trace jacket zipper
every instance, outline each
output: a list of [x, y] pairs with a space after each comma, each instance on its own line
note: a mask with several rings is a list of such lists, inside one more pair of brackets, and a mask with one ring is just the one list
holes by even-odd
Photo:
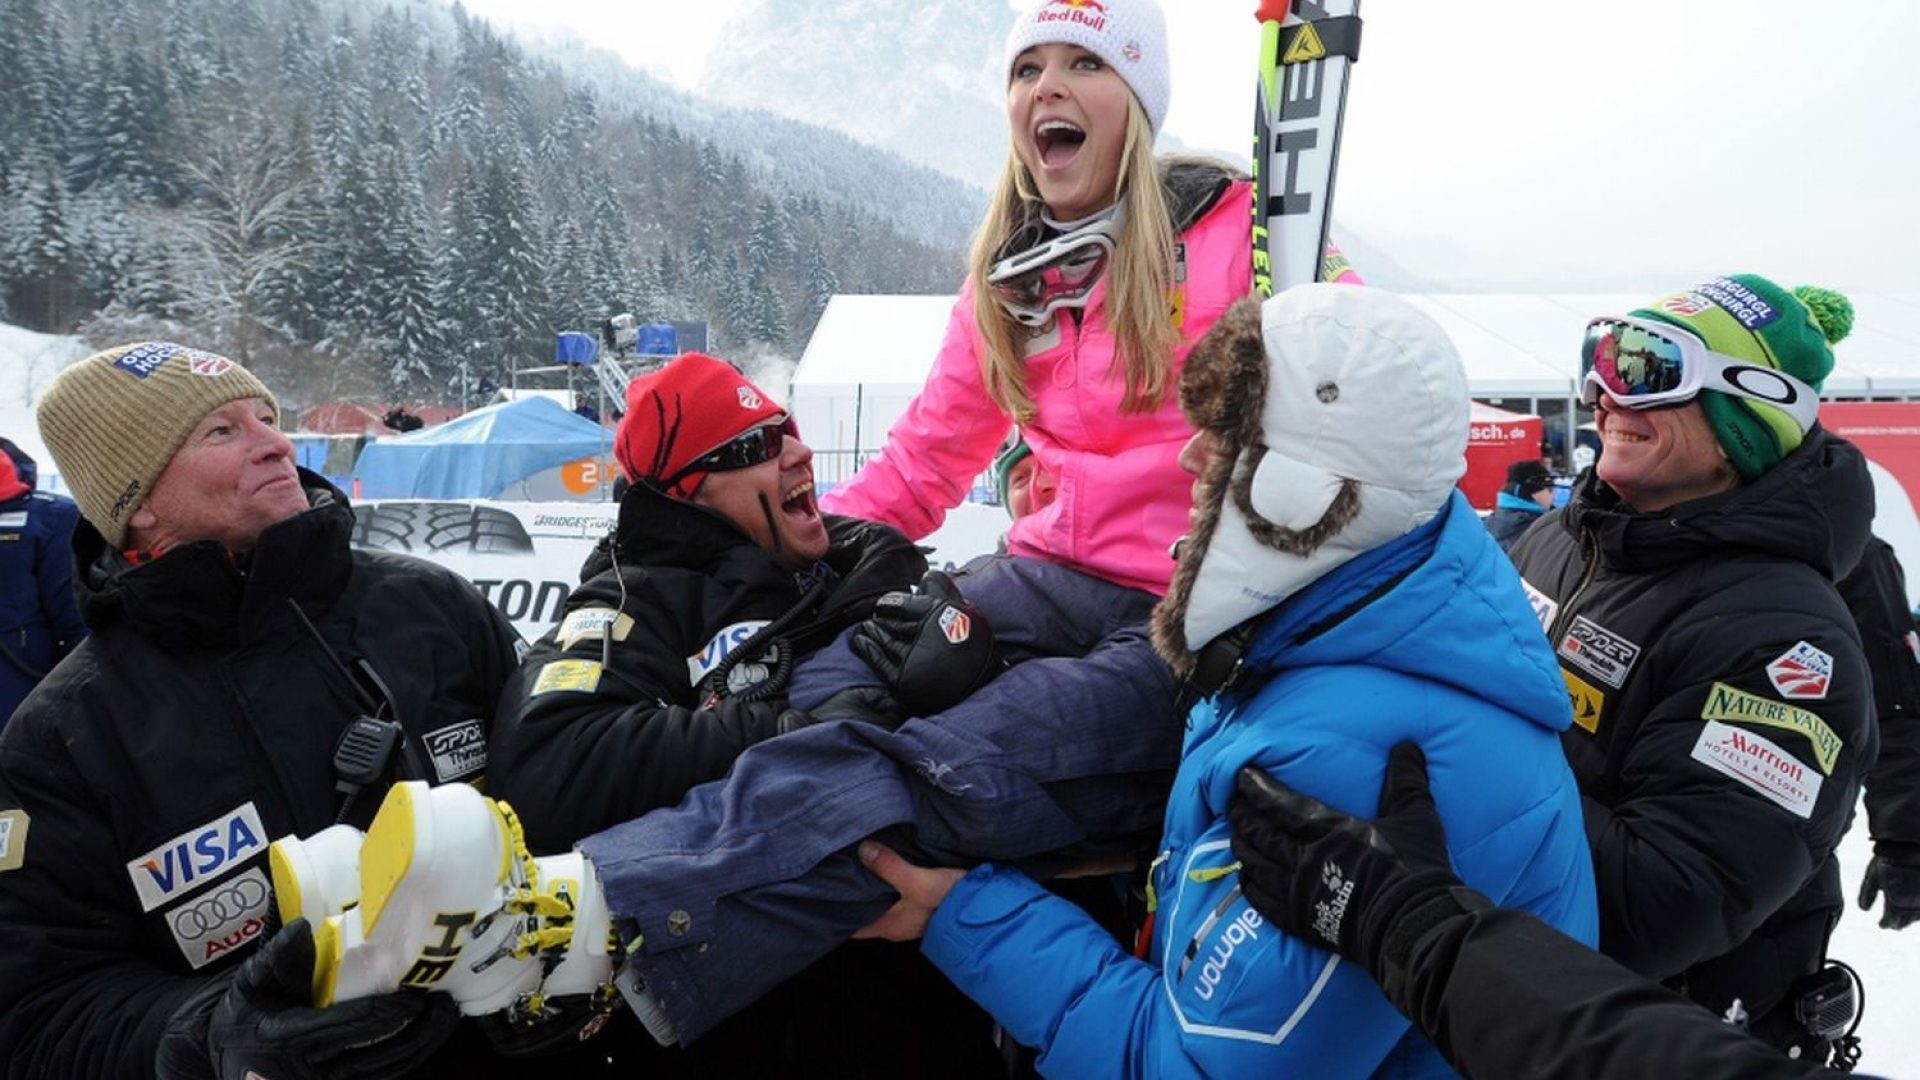
[[1554, 620], [1549, 635], [1549, 645], [1557, 651], [1557, 645], [1571, 619], [1577, 602], [1596, 575], [1600, 559], [1598, 545], [1590, 530], [1582, 530], [1579, 541], [1583, 551], [1587, 553], [1585, 566], [1575, 590], [1561, 603], [1558, 614]]

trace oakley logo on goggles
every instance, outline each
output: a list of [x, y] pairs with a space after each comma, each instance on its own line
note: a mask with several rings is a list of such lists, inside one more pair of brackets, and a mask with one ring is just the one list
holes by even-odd
[[1692, 333], [1666, 324], [1625, 317], [1603, 317], [1590, 321], [1582, 348], [1582, 403], [1592, 406], [1603, 392], [1624, 407], [1637, 410], [1677, 406], [1694, 400], [1702, 390], [1711, 390], [1775, 406], [1788, 414], [1804, 434], [1815, 421], [1819, 406], [1818, 394], [1807, 384], [1782, 371], [1714, 352]]
[[1083, 307], [1111, 261], [1122, 218], [1117, 213], [1079, 227], [994, 263], [987, 274], [987, 283], [995, 300], [1017, 321], [1029, 327], [1043, 326], [1058, 309]]
[[734, 471], [749, 468], [777, 458], [781, 454], [786, 438], [798, 439], [797, 424], [788, 416], [776, 424], [767, 424], [747, 431], [694, 460], [659, 485], [670, 490], [690, 474]]

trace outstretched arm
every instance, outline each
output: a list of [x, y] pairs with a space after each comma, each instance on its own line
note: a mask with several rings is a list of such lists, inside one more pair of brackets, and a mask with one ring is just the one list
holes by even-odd
[[[1417, 752], [1405, 743], [1394, 751], [1376, 822], [1353, 818], [1254, 769], [1242, 769], [1230, 814], [1248, 895], [1258, 910], [1285, 931], [1315, 938], [1369, 970], [1390, 998], [1463, 1074], [1476, 1080], [1554, 1076], [1628, 1080], [1677, 1072], [1700, 1077], [1810, 1077], [1843, 1075], [1805, 1062], [1796, 1062], [1523, 912], [1493, 908], [1484, 896], [1462, 885], [1433, 841], [1443, 833]], [[1344, 916], [1328, 920], [1331, 902], [1320, 867], [1339, 867], [1338, 880], [1352, 884], [1338, 905]]]

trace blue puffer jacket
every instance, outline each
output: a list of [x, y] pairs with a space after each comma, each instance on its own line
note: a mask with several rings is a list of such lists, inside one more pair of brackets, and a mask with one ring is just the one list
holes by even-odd
[[0, 439], [0, 650], [0, 727], [43, 675], [87, 634], [73, 597], [71, 537], [79, 516], [77, 506], [70, 500], [33, 491], [38, 470], [32, 458], [4, 439]]
[[1456, 868], [1467, 882], [1502, 905], [1525, 909], [1585, 943], [1596, 939], [1595, 893], [1579, 798], [1556, 734], [1571, 722], [1567, 694], [1513, 569], [1463, 498], [1456, 493], [1439, 519], [1341, 565], [1262, 618], [1237, 683], [1194, 709], [1152, 879], [1159, 903], [1149, 961], [1135, 960], [1085, 916], [1014, 870], [982, 866], [961, 880], [935, 914], [923, 947], [927, 955], [1024, 1044], [1041, 1048], [1040, 1069], [1059, 1076], [1164, 1077], [1185, 1075], [1338, 1077], [1453, 1075], [1437, 1053], [1385, 999], [1366, 972], [1273, 929], [1241, 896], [1225, 813], [1238, 767], [1252, 763], [1334, 806], [1370, 817], [1375, 812], [1388, 749], [1409, 738], [1423, 746]]

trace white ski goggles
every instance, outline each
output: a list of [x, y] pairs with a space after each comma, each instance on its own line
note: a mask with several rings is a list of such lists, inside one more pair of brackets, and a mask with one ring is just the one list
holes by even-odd
[[1778, 407], [1805, 433], [1816, 420], [1820, 399], [1812, 387], [1783, 371], [1714, 352], [1692, 333], [1668, 324], [1627, 317], [1602, 317], [1590, 321], [1582, 348], [1582, 403], [1592, 407], [1603, 392], [1623, 407], [1638, 410], [1680, 406], [1694, 400], [1702, 390], [1712, 390]]
[[995, 262], [989, 270], [986, 282], [995, 300], [1019, 323], [1032, 327], [1042, 326], [1061, 308], [1083, 308], [1112, 260], [1122, 218], [1117, 214], [1094, 221]]

